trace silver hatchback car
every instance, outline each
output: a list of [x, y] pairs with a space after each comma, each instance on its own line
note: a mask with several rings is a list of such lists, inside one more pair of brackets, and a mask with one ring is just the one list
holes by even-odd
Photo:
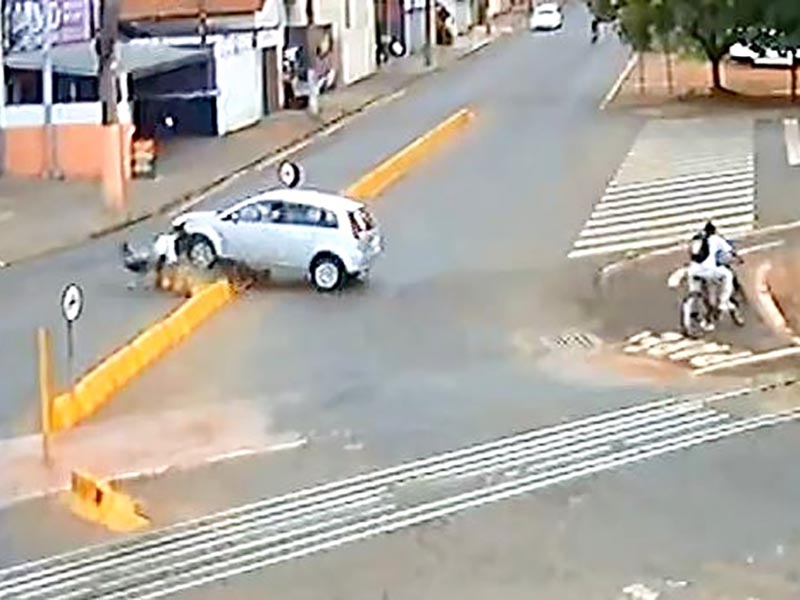
[[366, 277], [375, 259], [382, 251], [383, 244], [378, 224], [364, 204], [341, 196], [308, 189], [280, 189], [257, 194], [224, 209], [184, 213], [172, 221], [173, 228], [182, 235], [189, 261], [198, 268], [212, 268], [220, 259], [245, 265], [254, 270], [267, 271], [277, 268], [304, 271], [318, 290], [325, 292], [337, 290], [348, 277]]

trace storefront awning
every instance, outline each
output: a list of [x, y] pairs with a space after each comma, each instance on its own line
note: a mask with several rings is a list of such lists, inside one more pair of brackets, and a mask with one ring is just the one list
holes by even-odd
[[[144, 77], [174, 70], [187, 65], [209, 61], [209, 54], [206, 50], [179, 48], [166, 45], [148, 44], [120, 44], [120, 71], [130, 73], [136, 78]], [[54, 47], [52, 53], [54, 71], [60, 74], [91, 77], [98, 75], [98, 60], [92, 42], [82, 43]], [[37, 51], [10, 54], [5, 57], [6, 66], [12, 69], [41, 71], [43, 64], [43, 51]]]

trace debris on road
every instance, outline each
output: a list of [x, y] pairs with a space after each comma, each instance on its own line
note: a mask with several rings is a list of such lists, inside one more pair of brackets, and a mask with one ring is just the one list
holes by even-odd
[[656, 600], [660, 597], [660, 592], [651, 589], [640, 583], [636, 583], [627, 586], [622, 590], [625, 597], [631, 600]]

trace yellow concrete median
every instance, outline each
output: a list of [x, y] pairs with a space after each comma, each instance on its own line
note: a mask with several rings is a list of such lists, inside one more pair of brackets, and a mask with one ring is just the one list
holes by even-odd
[[221, 280], [209, 285], [195, 287], [193, 295], [177, 309], [141, 333], [85, 374], [70, 391], [54, 398], [52, 408], [52, 431], [61, 431], [72, 427], [93, 414], [110, 400], [113, 395], [184, 339], [208, 318], [234, 297], [232, 286], [227, 280]]
[[138, 503], [127, 495], [115, 489], [108, 483], [100, 480], [84, 472], [74, 471], [71, 478], [70, 507], [75, 514], [86, 520], [100, 524], [115, 532], [128, 532], [141, 529], [149, 525], [149, 520], [143, 513]]
[[474, 113], [468, 109], [462, 109], [422, 136], [418, 138], [365, 175], [352, 185], [345, 192], [346, 196], [357, 199], [364, 199], [373, 198], [377, 196], [420, 163], [433, 151], [470, 123], [474, 117]]

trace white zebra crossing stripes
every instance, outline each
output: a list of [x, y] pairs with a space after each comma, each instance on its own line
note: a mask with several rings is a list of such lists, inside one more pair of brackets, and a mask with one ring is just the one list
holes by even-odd
[[[667, 398], [529, 431], [264, 500], [102, 546], [89, 547], [53, 557], [39, 559], [0, 570], [0, 598], [117, 599], [128, 598], [155, 599], [365, 539], [430, 522], [468, 510], [671, 453], [799, 419], [800, 408], [742, 418], [725, 411], [719, 403], [774, 388], [775, 384], [734, 390], [705, 397]], [[466, 481], [460, 488], [424, 484], [435, 480]], [[413, 498], [398, 492], [407, 484], [415, 485]]]
[[788, 166], [796, 166], [800, 165], [800, 126], [797, 118], [789, 118], [784, 120], [784, 136]]
[[647, 356], [651, 358], [665, 360], [677, 363], [683, 363], [695, 371], [705, 370], [714, 365], [720, 365], [750, 357], [754, 354], [751, 350], [740, 348], [734, 348], [730, 345], [704, 340], [696, 340], [688, 338], [677, 332], [652, 333], [648, 329], [628, 338], [623, 345], [624, 354]]
[[691, 119], [675, 121], [653, 121], [647, 124], [591, 214], [568, 256], [574, 258], [659, 248], [685, 241], [708, 220], [712, 218], [722, 233], [732, 237], [753, 230], [755, 223], [755, 163], [753, 153], [753, 123], [743, 121]]

